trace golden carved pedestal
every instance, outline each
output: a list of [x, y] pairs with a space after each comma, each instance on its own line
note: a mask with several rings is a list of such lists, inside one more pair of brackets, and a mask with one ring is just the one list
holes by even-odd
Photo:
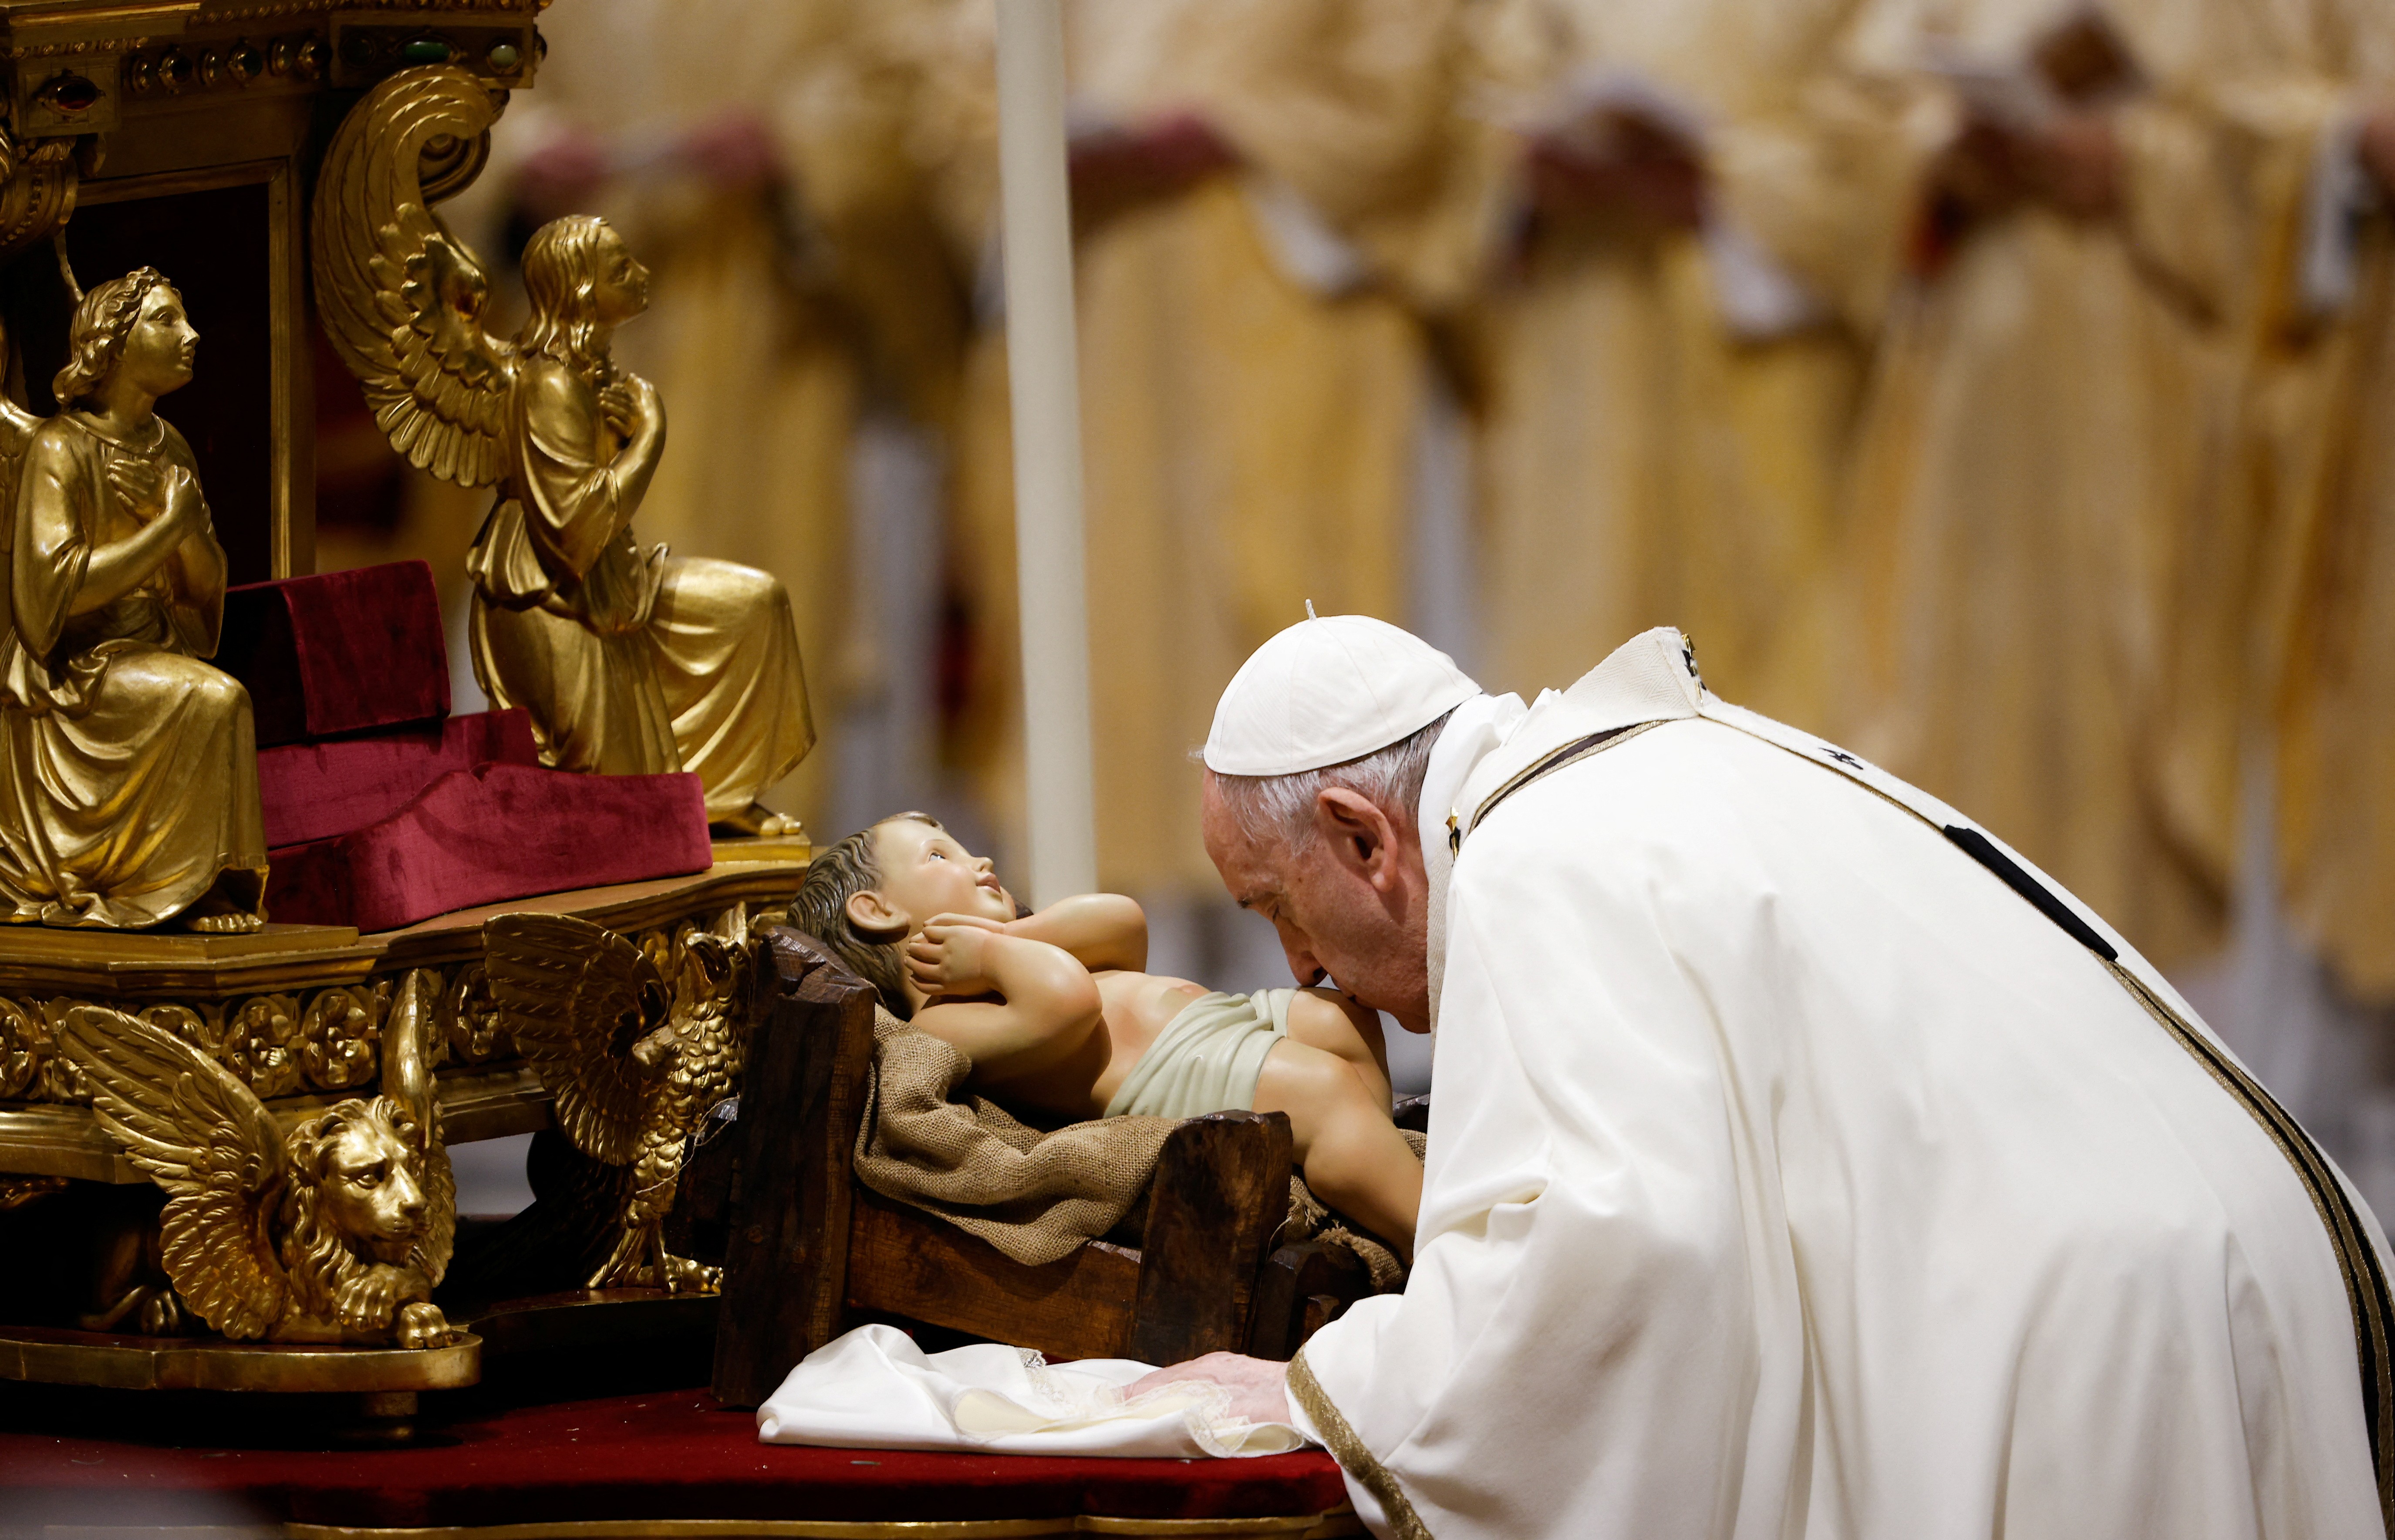
[[[77, 1007], [105, 1006], [193, 1044], [247, 1085], [284, 1132], [342, 1099], [372, 1094], [386, 1077], [381, 1035], [408, 977], [420, 968], [435, 976], [430, 1089], [446, 1145], [549, 1128], [552, 1096], [501, 1026], [483, 971], [483, 924], [500, 915], [568, 915], [604, 928], [665, 958], [693, 931], [725, 928], [728, 915], [776, 911], [798, 888], [805, 860], [787, 841], [725, 842], [712, 869], [695, 875], [523, 900], [446, 915], [398, 931], [365, 936], [343, 928], [277, 926], [239, 937], [0, 928], [0, 1210], [89, 1202], [94, 1185], [147, 1184], [151, 1178], [122, 1152], [90, 1106], [91, 1088], [60, 1045], [60, 1026]], [[403, 1394], [471, 1384], [480, 1376], [480, 1337], [431, 1349], [228, 1342], [216, 1336], [145, 1337], [0, 1324], [0, 1377], [132, 1389], [208, 1389]], [[627, 1324], [647, 1326], [650, 1317], [704, 1323], [713, 1300], [669, 1303], [661, 1290], [605, 1290], [574, 1300], [549, 1299], [479, 1309], [509, 1340], [555, 1341], [557, 1328], [525, 1323], [624, 1310]], [[608, 1329], [586, 1321], [571, 1327], [580, 1336]]]

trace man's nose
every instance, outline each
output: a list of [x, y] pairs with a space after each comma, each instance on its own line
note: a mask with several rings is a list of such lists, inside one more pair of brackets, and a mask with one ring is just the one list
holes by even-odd
[[1285, 955], [1293, 977], [1301, 987], [1314, 987], [1329, 978], [1328, 971], [1315, 958], [1307, 947], [1284, 942]]

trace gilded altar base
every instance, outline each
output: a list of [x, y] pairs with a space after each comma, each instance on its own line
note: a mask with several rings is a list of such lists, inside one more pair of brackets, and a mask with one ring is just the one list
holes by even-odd
[[[0, 928], [0, 1212], [96, 1203], [99, 1189], [150, 1182], [94, 1108], [92, 1077], [69, 1050], [73, 1013], [97, 1005], [190, 1046], [241, 1084], [283, 1135], [350, 1099], [406, 1095], [407, 1069], [385, 1050], [403, 1033], [396, 1012], [417, 1011], [404, 1035], [418, 1038], [440, 1136], [430, 1148], [445, 1191], [448, 1144], [554, 1127], [555, 1090], [509, 1034], [484, 967], [485, 924], [499, 915], [547, 915], [581, 924], [674, 979], [695, 946], [714, 955], [745, 941], [748, 913], [777, 910], [796, 888], [805, 866], [744, 841], [703, 875], [515, 901], [441, 916], [403, 930], [364, 936], [345, 928], [273, 926], [248, 935], [98, 932], [26, 927]], [[450, 1345], [429, 1348], [231, 1342], [217, 1336], [158, 1337], [0, 1325], [0, 1377], [115, 1387], [407, 1393], [474, 1383], [480, 1373], [481, 1336], [466, 1334], [486, 1322], [506, 1344], [545, 1346], [563, 1328], [576, 1336], [690, 1323], [712, 1310], [712, 1297], [673, 1302], [659, 1315], [660, 1289], [618, 1289], [475, 1308]], [[636, 1215], [589, 1217], [657, 1232], [670, 1196]], [[689, 1052], [681, 1076], [736, 1073], [737, 1065]]]

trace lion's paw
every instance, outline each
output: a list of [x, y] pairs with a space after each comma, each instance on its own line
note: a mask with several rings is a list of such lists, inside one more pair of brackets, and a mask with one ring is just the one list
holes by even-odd
[[377, 1334], [391, 1323], [393, 1310], [399, 1300], [402, 1283], [406, 1275], [397, 1268], [376, 1264], [338, 1284], [334, 1300], [338, 1322], [345, 1331], [354, 1334]]
[[447, 1323], [440, 1308], [429, 1302], [416, 1301], [400, 1307], [396, 1322], [398, 1345], [408, 1349], [423, 1349], [449, 1346], [461, 1335]]

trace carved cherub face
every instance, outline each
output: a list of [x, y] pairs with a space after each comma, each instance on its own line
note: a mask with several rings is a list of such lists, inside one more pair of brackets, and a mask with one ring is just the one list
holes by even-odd
[[648, 305], [649, 270], [632, 256], [618, 233], [611, 227], [602, 225], [593, 246], [595, 271], [591, 300], [599, 322], [614, 327], [643, 312]]
[[403, 1264], [425, 1220], [429, 1205], [417, 1166], [416, 1152], [383, 1118], [371, 1115], [348, 1119], [321, 1151], [320, 1218], [332, 1231], [349, 1239], [379, 1262]]
[[909, 819], [895, 819], [878, 825], [874, 831], [875, 859], [881, 875], [877, 888], [854, 894], [848, 902], [850, 918], [862, 929], [871, 933], [913, 932], [937, 914], [960, 914], [1007, 922], [1016, 917], [1015, 902], [996, 877], [991, 859], [973, 856], [946, 830]]
[[164, 396], [192, 379], [198, 334], [190, 322], [179, 293], [170, 285], [159, 283], [147, 291], [126, 339], [117, 368], [127, 382], [152, 396]]

